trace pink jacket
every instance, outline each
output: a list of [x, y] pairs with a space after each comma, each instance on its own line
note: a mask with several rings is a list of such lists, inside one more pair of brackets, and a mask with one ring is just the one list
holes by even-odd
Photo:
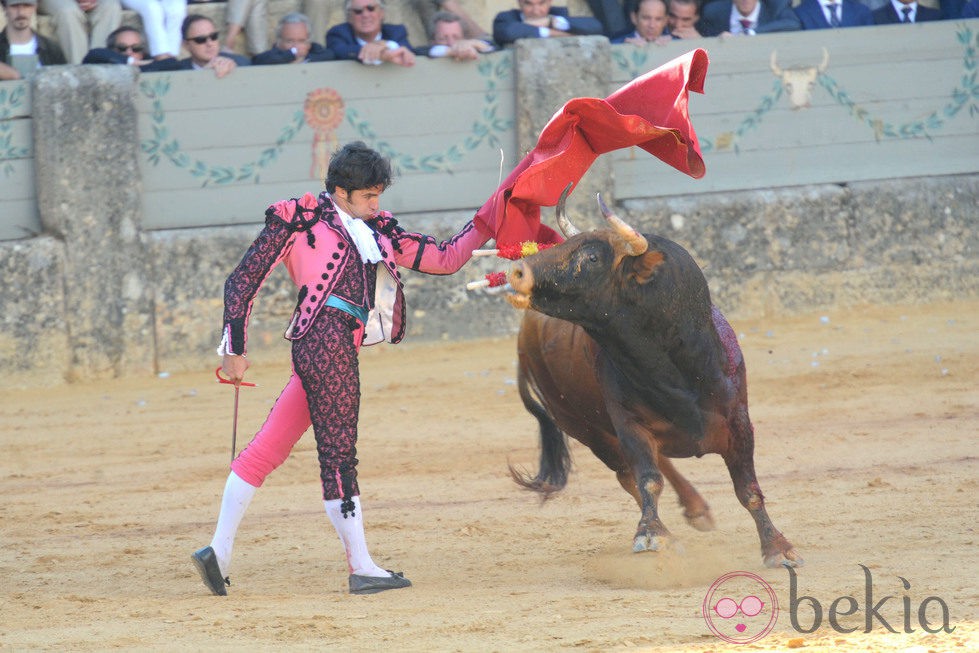
[[[244, 354], [247, 347], [247, 324], [254, 298], [262, 284], [277, 264], [283, 262], [299, 291], [297, 306], [284, 337], [293, 340], [303, 337], [330, 296], [338, 277], [333, 273], [342, 269], [348, 256], [360, 256], [335, 212], [329, 193], [323, 192], [318, 199], [309, 193], [298, 199], [283, 200], [270, 206], [266, 212], [266, 225], [225, 283], [225, 308], [223, 338], [218, 353]], [[382, 255], [378, 268], [375, 305], [366, 324], [363, 344], [368, 345], [385, 340], [396, 343], [403, 338], [406, 326], [403, 286], [398, 266], [430, 274], [450, 274], [456, 272], [471, 258], [473, 250], [482, 247], [491, 237], [480, 232], [471, 220], [450, 240], [439, 242], [430, 236], [404, 231], [389, 212], [383, 212], [367, 223], [372, 229]]]

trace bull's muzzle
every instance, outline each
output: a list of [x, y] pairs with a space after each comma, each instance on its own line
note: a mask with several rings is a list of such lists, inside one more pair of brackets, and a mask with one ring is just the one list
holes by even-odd
[[526, 309], [530, 307], [530, 297], [533, 287], [534, 280], [532, 271], [529, 265], [523, 260], [517, 260], [511, 266], [507, 276], [510, 285], [514, 292], [506, 296], [507, 301], [516, 308], [521, 309]]

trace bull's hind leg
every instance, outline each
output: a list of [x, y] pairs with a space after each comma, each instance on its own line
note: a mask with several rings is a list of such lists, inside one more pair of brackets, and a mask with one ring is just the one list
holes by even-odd
[[801, 566], [804, 562], [794, 549], [792, 545], [773, 524], [765, 507], [764, 496], [757, 481], [753, 460], [753, 430], [746, 406], [742, 405], [736, 411], [736, 415], [732, 417], [730, 425], [733, 433], [729, 447], [721, 453], [729, 471], [737, 497], [754, 519], [759, 536], [764, 563], [766, 567], [791, 566]]

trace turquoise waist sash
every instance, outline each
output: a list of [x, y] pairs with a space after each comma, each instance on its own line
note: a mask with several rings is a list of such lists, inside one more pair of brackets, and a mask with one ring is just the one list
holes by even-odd
[[330, 295], [326, 301], [326, 305], [343, 311], [353, 316], [359, 320], [361, 324], [366, 325], [369, 313], [367, 309], [361, 306], [357, 306], [334, 295]]

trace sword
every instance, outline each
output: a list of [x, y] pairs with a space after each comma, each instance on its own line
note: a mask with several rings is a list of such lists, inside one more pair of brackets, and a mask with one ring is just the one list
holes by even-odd
[[236, 455], [236, 438], [238, 415], [240, 386], [256, 387], [256, 384], [241, 381], [235, 382], [221, 375], [222, 368], [218, 367], [215, 371], [218, 383], [234, 385], [234, 402], [233, 413], [231, 463], [233, 463]]

